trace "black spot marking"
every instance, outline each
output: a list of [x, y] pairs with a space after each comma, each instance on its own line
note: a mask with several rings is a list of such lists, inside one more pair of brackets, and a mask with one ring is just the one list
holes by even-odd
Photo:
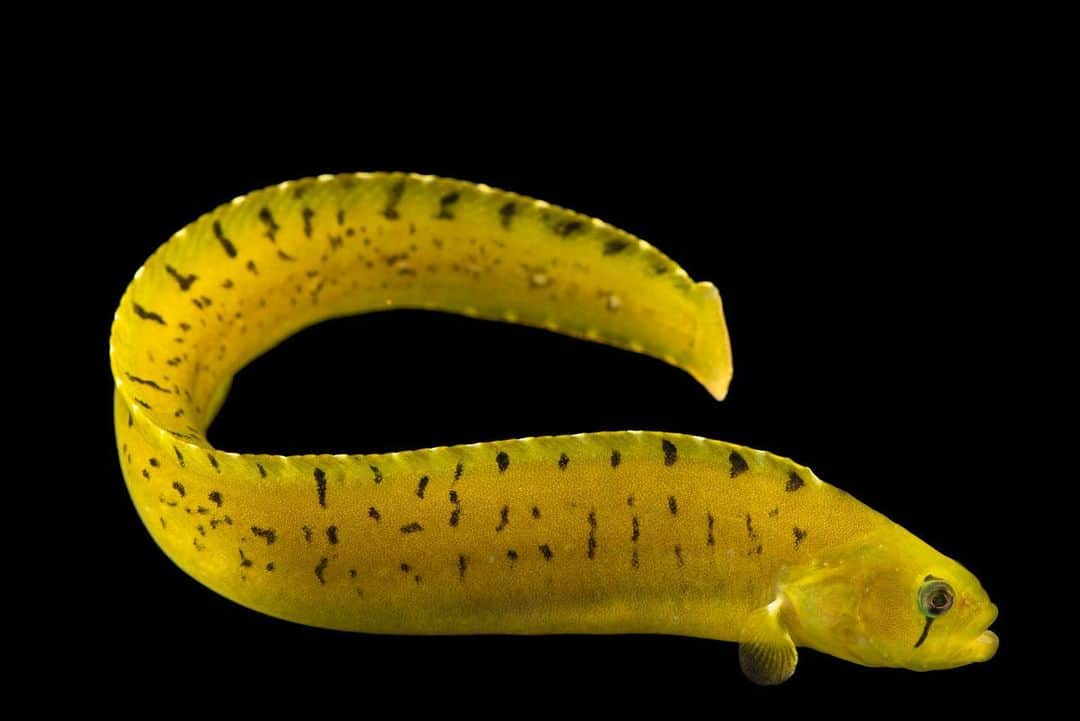
[[449, 491], [449, 500], [454, 507], [451, 512], [449, 520], [449, 525], [452, 527], [456, 527], [460, 521], [461, 513], [461, 508], [459, 498], [457, 492], [453, 490]]
[[454, 476], [453, 481], [456, 482], [461, 477], [463, 473], [464, 467], [462, 462], [458, 462], [455, 468]]
[[795, 548], [798, 549], [801, 543], [807, 535], [806, 531], [796, 526], [792, 528], [795, 545]]
[[138, 384], [144, 385], [167, 394], [171, 394], [171, 392], [154, 381], [135, 376], [130, 373], [125, 373], [125, 374], [129, 380]]
[[344, 225], [345, 217], [345, 213], [344, 209], [339, 208], [336, 217], [338, 226]]
[[396, 220], [400, 217], [396, 208], [402, 197], [405, 187], [404, 181], [400, 181], [390, 188], [387, 204], [382, 212], [385, 217], [390, 220]]
[[677, 448], [672, 442], [666, 439], [662, 439], [662, 448], [664, 455], [664, 462], [667, 467], [675, 464], [677, 460]]
[[756, 548], [755, 553], [760, 556], [763, 550], [763, 545], [759, 543]]
[[448, 220], [455, 218], [450, 209], [451, 206], [459, 200], [459, 192], [451, 192], [440, 198], [440, 209], [435, 218], [439, 219]]
[[771, 511], [768, 512], [768, 516], [772, 518], [778, 517], [779, 511], [778, 507], [774, 507]]
[[548, 544], [542, 544], [538, 547], [540, 552], [546, 561], [550, 561], [553, 557], [553, 552]]
[[632, 552], [631, 560], [631, 564], [633, 568], [638, 569], [640, 564], [639, 559], [638, 549], [635, 547]]
[[378, 484], [382, 482], [383, 478], [382, 474], [380, 470], [377, 466], [373, 465], [368, 465], [373, 474], [374, 483]]
[[420, 478], [416, 492], [416, 495], [422, 500], [425, 496], [426, 488], [429, 482], [429, 477], [425, 475]]
[[636, 515], [632, 517], [632, 527], [631, 540], [633, 543], [637, 543], [639, 539], [640, 535], [640, 526], [638, 517]]
[[129, 409], [128, 414], [128, 424], [127, 424], [129, 428], [133, 426], [133, 416]]
[[373, 519], [377, 522], [381, 519], [381, 513], [373, 506], [369, 508], [368, 513], [369, 517]]
[[291, 256], [278, 248], [277, 255], [282, 261], [289, 262], [293, 262], [296, 260], [295, 257]]
[[516, 204], [513, 202], [508, 202], [499, 209], [500, 220], [503, 228], [509, 230], [511, 226], [512, 219], [516, 212]]
[[509, 519], [509, 512], [510, 510], [508, 506], [503, 506], [500, 512], [500, 521], [498, 525], [495, 529], [496, 532], [500, 532], [508, 525]]
[[166, 272], [177, 281], [182, 291], [186, 292], [197, 278], [197, 276], [193, 274], [189, 275], [183, 275], [170, 265], [166, 265]]
[[739, 453], [732, 451], [729, 456], [729, 460], [731, 467], [730, 474], [730, 478], [734, 478], [744, 472], [748, 471], [749, 467], [746, 461]]
[[409, 534], [422, 531], [423, 529], [422, 525], [417, 522], [412, 522], [400, 528], [401, 532], [405, 534]]
[[508, 454], [505, 452], [501, 451], [496, 455], [496, 460], [499, 472], [505, 472], [509, 465], [510, 461]]
[[676, 558], [678, 567], [682, 567], [684, 565], [684, 561], [682, 553], [681, 545], [674, 545], [674, 554]]
[[621, 453], [617, 450], [612, 450], [610, 460], [611, 466], [613, 469], [618, 467], [621, 462]]
[[213, 231], [215, 236], [229, 257], [234, 259], [237, 255], [237, 251], [234, 245], [224, 234], [220, 221], [215, 220], [213, 224]]
[[531, 514], [534, 519], [541, 519], [541, 512], [538, 506], [534, 506], [531, 510]]
[[676, 498], [673, 496], [669, 496], [668, 501], [668, 507], [672, 516], [677, 515], [678, 510]]
[[240, 563], [241, 567], [251, 567], [254, 563], [246, 557], [241, 547], [238, 552], [241, 560]]
[[569, 463], [570, 459], [566, 453], [562, 453], [559, 458], [558, 462], [558, 466], [560, 470], [565, 470]]
[[180, 467], [183, 468], [185, 467], [185, 460], [182, 454], [178, 448], [174, 446], [174, 450]]
[[355, 578], [357, 577], [357, 573], [356, 569], [352, 568], [350, 568], [348, 572], [349, 572], [350, 579], [351, 578]]
[[589, 533], [587, 543], [587, 558], [591, 560], [594, 559], [597, 546], [596, 534], [597, 522], [595, 508], [588, 513]]
[[171, 486], [176, 490], [180, 497], [184, 497], [186, 494], [185, 488], [180, 481], [174, 481]]
[[515, 550], [511, 549], [507, 551], [507, 558], [512, 562], [518, 561], [519, 556]]
[[267, 477], [267, 473], [261, 463], [256, 463], [256, 465], [261, 477], [263, 478]]
[[147, 310], [137, 303], [133, 303], [133, 308], [136, 316], [142, 319], [156, 322], [162, 325], [168, 325], [162, 317], [162, 316], [157, 313]]
[[321, 507], [326, 508], [326, 491], [327, 485], [325, 473], [321, 468], [316, 468], [314, 471], [314, 477], [316, 481], [317, 489], [318, 502]]
[[746, 526], [748, 537], [752, 540], [756, 538], [756, 533], [753, 528], [751, 514], [747, 513], [745, 517]]
[[324, 573], [328, 565], [329, 560], [325, 557], [323, 557], [314, 569], [315, 575], [321, 585], [325, 585]]
[[276, 565], [272, 562], [268, 562], [265, 567], [266, 571], [270, 572], [274, 571]]
[[151, 457], [149, 460], [149, 464], [153, 467], [157, 468], [160, 464], [159, 461], [155, 458]]
[[400, 569], [403, 573], [407, 573], [406, 574], [410, 572], [411, 568], [407, 563], [402, 562], [400, 565]]
[[611, 239], [604, 242], [603, 253], [605, 255], [613, 255], [621, 252], [631, 245], [630, 241], [622, 239]]
[[258, 216], [259, 220], [267, 226], [266, 237], [272, 242], [276, 242], [276, 232], [281, 228], [275, 221], [270, 211], [266, 206], [260, 209]]
[[[140, 405], [149, 410], [152, 410], [152, 406], [148, 403], [138, 397], [134, 397], [133, 400]], [[187, 434], [185, 434], [178, 434], [183, 436]]]
[[208, 499], [215, 504], [219, 508], [223, 505], [223, 501], [222, 494], [218, 491], [213, 491], [208, 494]]
[[310, 239], [313, 233], [312, 220], [315, 214], [314, 210], [308, 207], [304, 207], [302, 210], [303, 230], [306, 237]]
[[338, 533], [338, 529], [335, 525], [331, 525], [326, 529], [326, 533], [328, 541], [331, 545], [336, 545], [339, 540]]
[[627, 497], [627, 505], [630, 507], [634, 507], [635, 501], [635, 499], [633, 495], [631, 495]]
[[249, 271], [254, 275], [258, 275], [258, 270], [254, 260], [248, 260], [248, 261], [245, 267]]
[[791, 471], [784, 489], [788, 492], [793, 492], [798, 490], [805, 485], [804, 481], [795, 471]]
[[208, 454], [208, 459], [212, 467], [219, 473], [221, 472], [219, 464], [216, 458], [213, 454]]
[[553, 228], [555, 232], [564, 238], [582, 230], [583, 226], [582, 222], [575, 220], [566, 220], [554, 224]]
[[714, 530], [715, 520], [711, 513], [707, 515], [707, 546], [715, 546]]
[[458, 565], [459, 577], [462, 581], [464, 579], [466, 572], [468, 561], [467, 557], [464, 555], [458, 555]]
[[143, 476], [145, 479], [149, 479], [150, 475], [148, 469], [144, 468], [143, 468], [141, 472]]
[[265, 529], [254, 526], [251, 526], [251, 530], [254, 535], [258, 537], [264, 538], [268, 546], [272, 544], [276, 541], [276, 532], [272, 529]]

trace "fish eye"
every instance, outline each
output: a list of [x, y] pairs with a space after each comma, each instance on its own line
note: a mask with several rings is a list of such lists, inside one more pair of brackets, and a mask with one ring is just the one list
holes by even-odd
[[919, 599], [920, 608], [923, 614], [929, 617], [939, 616], [947, 611], [952, 607], [954, 599], [954, 593], [951, 587], [945, 582], [936, 580], [924, 583], [920, 590]]

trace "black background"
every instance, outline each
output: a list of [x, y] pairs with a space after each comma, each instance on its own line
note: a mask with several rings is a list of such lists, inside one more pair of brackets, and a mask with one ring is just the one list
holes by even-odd
[[[999, 390], [1010, 369], [1018, 269], [1001, 245], [1013, 232], [1013, 147], [997, 96], [961, 66], [916, 68], [901, 63], [860, 71], [778, 72], [643, 93], [635, 84], [548, 86], [534, 78], [505, 86], [484, 106], [452, 93], [406, 104], [371, 93], [305, 94], [304, 112], [245, 88], [243, 104], [204, 99], [144, 104], [132, 89], [109, 89], [81, 137], [102, 180], [91, 196], [110, 210], [76, 271], [90, 296], [84, 346], [95, 349], [84, 457], [94, 506], [94, 540], [81, 561], [89, 623], [68, 629], [56, 656], [105, 644], [110, 673], [168, 687], [182, 678], [208, 694], [338, 701], [368, 709], [373, 694], [451, 714], [472, 702], [490, 709], [569, 707], [578, 696], [621, 704], [732, 704], [767, 699], [842, 701], [855, 711], [877, 699], [975, 699], [1019, 678], [1015, 635], [1024, 571], [1015, 565], [1016, 537], [1002, 531], [1017, 513], [1004, 489], [1012, 459]], [[671, 430], [727, 440], [793, 457], [973, 570], [999, 606], [1001, 647], [994, 661], [940, 674], [864, 668], [805, 650], [794, 678], [778, 690], [757, 690], [740, 677], [734, 644], [671, 637], [405, 638], [335, 633], [281, 622], [242, 608], [204, 588], [170, 563], [145, 532], [126, 494], [113, 445], [107, 339], [113, 309], [135, 269], [177, 228], [233, 196], [286, 179], [353, 170], [406, 170], [485, 182], [605, 219], [654, 243], [698, 280], [713, 280], [723, 297], [734, 350], [735, 373], [728, 400], [718, 404], [687, 375], [653, 359], [536, 330], [431, 313], [398, 311], [338, 320], [304, 331], [243, 370], [208, 438], [218, 447], [243, 453], [377, 452], [523, 436], [628, 429]], [[513, 86], [531, 89], [524, 100], [504, 102]]]

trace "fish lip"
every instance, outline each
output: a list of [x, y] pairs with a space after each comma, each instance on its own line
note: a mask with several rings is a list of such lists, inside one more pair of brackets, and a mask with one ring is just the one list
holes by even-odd
[[994, 631], [987, 629], [980, 634], [973, 642], [973, 647], [976, 651], [977, 655], [976, 661], [988, 661], [996, 654], [1000, 640]]
[[983, 631], [971, 642], [970, 646], [975, 652], [977, 662], [986, 661], [992, 658], [996, 654], [999, 644], [999, 638], [996, 633], [988, 628], [996, 621], [998, 614], [998, 609], [996, 605], [990, 603], [989, 612], [989, 616], [983, 625]]

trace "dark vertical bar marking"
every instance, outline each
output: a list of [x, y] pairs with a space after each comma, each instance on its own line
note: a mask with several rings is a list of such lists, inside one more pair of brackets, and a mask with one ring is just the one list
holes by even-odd
[[677, 448], [672, 442], [666, 439], [662, 439], [662, 448], [664, 455], [664, 462], [666, 466], [671, 466], [675, 464], [677, 460], [677, 454], [678, 456]]
[[215, 220], [213, 224], [213, 231], [215, 236], [224, 249], [229, 258], [234, 258], [237, 256], [237, 251], [234, 245], [224, 234], [220, 221]]
[[314, 477], [316, 481], [317, 489], [318, 502], [321, 507], [326, 508], [326, 488], [327, 486], [325, 472], [320, 468], [315, 468], [314, 473]]
[[588, 515], [589, 533], [587, 541], [587, 558], [591, 560], [595, 558], [595, 554], [597, 546], [596, 533], [597, 525], [596, 512], [593, 508]]

